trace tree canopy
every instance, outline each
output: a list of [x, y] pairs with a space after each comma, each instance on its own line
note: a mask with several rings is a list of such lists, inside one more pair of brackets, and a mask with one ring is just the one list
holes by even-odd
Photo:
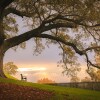
[[5, 63], [4, 66], [4, 72], [9, 75], [15, 75], [17, 72], [18, 67], [12, 62], [7, 62], [9, 63]]
[[90, 76], [92, 81], [97, 81], [95, 82], [100, 81], [100, 69], [90, 68], [91, 69], [87, 70], [88, 75]]
[[[98, 68], [100, 68], [98, 64], [96, 64], [95, 59], [95, 58], [91, 60], [92, 59], [88, 56], [91, 54], [96, 54], [96, 51], [100, 51], [100, 1], [98, 0], [7, 0], [0, 0], [0, 49], [3, 54], [10, 48], [11, 48], [20, 44], [21, 44], [21, 47], [25, 48], [25, 44], [24, 42], [32, 38], [33, 38], [36, 45], [35, 51], [39, 53], [44, 49], [44, 45], [42, 43], [42, 39], [45, 39], [47, 45], [51, 45], [49, 44], [52, 43], [59, 46], [59, 48], [63, 50], [60, 54], [62, 57], [62, 61], [64, 64], [63, 68], [64, 67], [66, 71], [71, 71], [68, 69], [73, 69], [80, 70], [76, 68], [78, 65], [77, 61], [78, 55], [83, 56], [87, 63], [88, 68], [91, 66]], [[20, 24], [21, 23], [17, 23], [16, 17], [21, 17], [26, 24], [26, 27], [29, 27], [29, 31], [28, 31], [24, 33], [18, 34], [19, 29], [18, 24]], [[71, 66], [74, 65], [73, 67]]]

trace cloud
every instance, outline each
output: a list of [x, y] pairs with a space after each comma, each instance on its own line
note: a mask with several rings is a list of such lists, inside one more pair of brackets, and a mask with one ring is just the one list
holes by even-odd
[[18, 71], [22, 72], [26, 72], [37, 71], [45, 71], [47, 69], [44, 67], [32, 67], [28, 68], [18, 68], [17, 72]]

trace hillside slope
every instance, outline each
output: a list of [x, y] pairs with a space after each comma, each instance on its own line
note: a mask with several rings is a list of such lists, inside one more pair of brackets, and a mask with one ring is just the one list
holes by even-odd
[[40, 84], [33, 83], [20, 81], [19, 80], [5, 79], [0, 78], [0, 100], [11, 100], [9, 99], [14, 100], [100, 100], [100, 92], [88, 90], [83, 89], [71, 88], [57, 86], [53, 86]]

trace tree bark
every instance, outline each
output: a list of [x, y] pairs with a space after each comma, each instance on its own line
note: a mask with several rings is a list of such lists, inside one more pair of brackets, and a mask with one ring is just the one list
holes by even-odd
[[3, 70], [3, 59], [4, 55], [3, 48], [4, 47], [0, 46], [0, 77], [5, 78], [6, 78], [6, 77]]
[[[3, 46], [5, 38], [3, 27], [3, 21], [2, 10], [3, 10], [1, 6], [0, 8], [0, 77], [5, 78], [6, 78], [6, 77], [3, 71], [3, 62], [4, 52], [3, 48], [4, 50], [4, 46]], [[0, 1], [0, 6], [1, 4], [2, 3], [4, 3]], [[2, 1], [3, 1], [4, 0], [2, 0]]]

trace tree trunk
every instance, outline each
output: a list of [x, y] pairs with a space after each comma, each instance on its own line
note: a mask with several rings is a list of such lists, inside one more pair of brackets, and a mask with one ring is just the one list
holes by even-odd
[[[0, 77], [5, 78], [6, 78], [6, 77], [3, 71], [3, 62], [4, 52], [5, 54], [4, 50], [4, 46], [3, 46], [5, 38], [3, 27], [3, 21], [2, 10], [3, 10], [1, 6], [0, 9], [0, 13], [1, 11], [0, 16]], [[1, 2], [3, 3], [2, 0]]]
[[6, 78], [6, 77], [3, 70], [3, 58], [4, 56], [2, 47], [0, 47], [0, 77], [5, 78]]

